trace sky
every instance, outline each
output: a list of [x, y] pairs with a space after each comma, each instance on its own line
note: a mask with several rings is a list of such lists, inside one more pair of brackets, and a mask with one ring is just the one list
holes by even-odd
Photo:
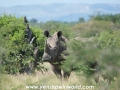
[[39, 4], [55, 3], [83, 3], [92, 4], [100, 3], [104, 4], [102, 3], [116, 4], [120, 4], [120, 0], [0, 0], [0, 7], [8, 7], [20, 5], [26, 5]]

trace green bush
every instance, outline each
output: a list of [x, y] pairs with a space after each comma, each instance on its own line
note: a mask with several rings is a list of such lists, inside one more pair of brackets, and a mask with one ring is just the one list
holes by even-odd
[[109, 31], [105, 31], [101, 32], [99, 36], [97, 36], [97, 42], [99, 46], [99, 48], [120, 48], [120, 37], [119, 39], [120, 31], [118, 30], [111, 30]]
[[[68, 47], [69, 56], [66, 56], [67, 61], [64, 63], [63, 68], [67, 70], [70, 70], [71, 68], [78, 73], [79, 72], [83, 72], [85, 76], [90, 77], [96, 75], [93, 73], [95, 69], [90, 67], [92, 63], [96, 62], [98, 63], [98, 67], [99, 71], [98, 70], [98, 75], [100, 75], [104, 74], [104, 78], [108, 79], [109, 81], [114, 80], [114, 77], [118, 77], [120, 73], [119, 69], [120, 65], [120, 55], [119, 57], [120, 49], [120, 40], [119, 35], [120, 37], [120, 31], [118, 30], [114, 30], [114, 23], [113, 25], [109, 24], [112, 22], [101, 21], [90, 21], [90, 22], [82, 24], [75, 25], [73, 28], [76, 28], [77, 31], [77, 28], [80, 33], [76, 33], [75, 29], [74, 32], [75, 32], [77, 36], [79, 34], [81, 37], [82, 35], [80, 34], [84, 34], [83, 37], [88, 37], [88, 35], [89, 31], [92, 35], [94, 29], [98, 34], [94, 36], [91, 37], [95, 39], [94, 40], [93, 42], [82, 42], [78, 40], [70, 40], [70, 44], [69, 42]], [[92, 24], [90, 23], [92, 22]], [[79, 73], [78, 75], [80, 75]], [[81, 28], [78, 28], [79, 27]], [[90, 35], [89, 36], [90, 38]]]
[[98, 11], [96, 15], [92, 14], [94, 15], [90, 16], [90, 20], [94, 20], [105, 21], [109, 21], [115, 23], [120, 23], [120, 14], [102, 14], [99, 12]]
[[73, 32], [78, 36], [85, 37], [93, 37], [100, 34], [103, 30], [104, 31], [108, 30], [108, 31], [113, 29], [113, 28], [118, 26], [114, 24], [113, 23], [108, 21], [104, 21], [92, 20], [93, 21], [89, 21], [85, 23], [79, 23], [72, 27]]
[[[8, 15], [5, 14], [0, 16], [0, 40], [1, 46], [0, 59], [2, 60], [3, 68], [4, 73], [9, 73], [13, 74], [18, 73], [28, 67], [32, 67], [33, 65], [33, 63], [34, 59], [32, 55], [33, 55], [33, 46], [35, 45], [32, 45], [25, 43], [25, 29], [26, 27], [24, 23], [23, 17], [19, 18], [14, 17], [16, 16]], [[44, 39], [43, 32], [41, 29], [35, 27], [31, 27], [31, 29], [34, 34], [36, 38], [36, 43], [40, 51], [40, 55], [39, 59], [40, 58], [43, 52], [44, 47], [43, 49], [44, 43], [43, 44]]]

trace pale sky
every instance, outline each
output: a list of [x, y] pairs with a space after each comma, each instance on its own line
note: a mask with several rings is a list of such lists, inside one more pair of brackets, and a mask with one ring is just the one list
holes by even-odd
[[0, 7], [7, 7], [19, 5], [26, 5], [39, 4], [53, 3], [81, 3], [92, 4], [100, 3], [104, 4], [102, 3], [115, 4], [120, 4], [120, 0], [0, 0]]

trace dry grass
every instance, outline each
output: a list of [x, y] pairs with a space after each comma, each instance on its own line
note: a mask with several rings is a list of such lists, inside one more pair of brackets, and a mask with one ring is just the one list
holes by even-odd
[[[22, 75], [0, 75], [0, 90], [39, 90], [37, 89], [26, 89], [26, 86], [46, 86], [44, 85], [48, 86], [47, 85], [61, 86], [65, 85], [63, 86], [68, 86], [83, 85], [91, 85], [89, 86], [93, 85], [95, 88], [91, 90], [120, 90], [118, 88], [120, 87], [116, 87], [118, 84], [117, 82], [113, 83], [111, 87], [107, 86], [110, 85], [106, 82], [101, 82], [97, 84], [93, 81], [93, 78], [91, 83], [88, 83], [86, 78], [83, 76], [82, 75], [78, 77], [75, 73], [72, 73], [70, 77], [67, 81], [57, 79], [53, 72], [51, 71], [50, 66], [47, 62], [45, 65], [48, 69], [48, 72], [44, 72], [44, 74], [43, 74], [39, 72], [38, 72], [34, 75], [20, 74]], [[91, 89], [83, 89], [85, 90], [89, 90]], [[53, 90], [57, 90], [55, 89], [50, 89]], [[109, 89], [109, 88], [113, 88], [113, 89]], [[76, 90], [78, 89], [74, 89], [72, 90]], [[46, 90], [48, 89], [43, 89]], [[63, 89], [58, 89], [61, 90]], [[115, 87], [116, 89], [114, 89]], [[70, 90], [69, 88], [68, 90]]]

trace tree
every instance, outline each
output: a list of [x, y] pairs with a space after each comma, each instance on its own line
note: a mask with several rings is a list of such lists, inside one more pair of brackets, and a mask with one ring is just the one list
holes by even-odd
[[32, 23], [37, 23], [39, 21], [37, 19], [33, 18], [29, 21]]
[[82, 17], [80, 17], [79, 20], [80, 24], [81, 23], [85, 22], [84, 18]]

